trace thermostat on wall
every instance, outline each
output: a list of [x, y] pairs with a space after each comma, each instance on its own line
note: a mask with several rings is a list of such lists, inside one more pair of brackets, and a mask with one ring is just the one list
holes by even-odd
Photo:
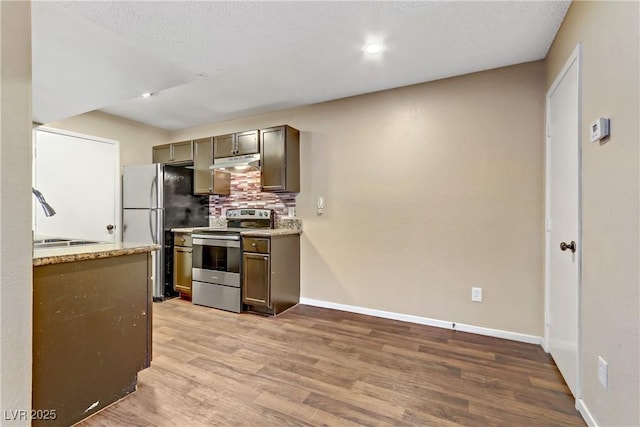
[[609, 131], [610, 119], [601, 117], [594, 121], [591, 125], [591, 130], [590, 128], [591, 136], [591, 142], [597, 141], [609, 136]]

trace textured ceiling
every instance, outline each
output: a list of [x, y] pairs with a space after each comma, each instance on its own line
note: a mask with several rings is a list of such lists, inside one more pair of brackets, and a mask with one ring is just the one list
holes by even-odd
[[[96, 109], [165, 129], [177, 129], [412, 84], [544, 58], [569, 6], [567, 1], [430, 2], [317, 1], [225, 1], [193, 2], [179, 1], [157, 2], [48, 1], [33, 3], [33, 121], [47, 123]], [[361, 49], [367, 41], [383, 41], [387, 48], [382, 54], [366, 58]], [[156, 94], [144, 100], [139, 95], [148, 90]]]

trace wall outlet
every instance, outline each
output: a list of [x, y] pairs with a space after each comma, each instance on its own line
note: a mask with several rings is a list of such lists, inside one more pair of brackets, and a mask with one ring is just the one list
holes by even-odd
[[482, 302], [482, 288], [476, 287], [472, 287], [471, 298], [472, 301], [475, 302]]
[[598, 379], [600, 383], [605, 390], [607, 390], [608, 386], [608, 365], [606, 361], [600, 356], [598, 356]]

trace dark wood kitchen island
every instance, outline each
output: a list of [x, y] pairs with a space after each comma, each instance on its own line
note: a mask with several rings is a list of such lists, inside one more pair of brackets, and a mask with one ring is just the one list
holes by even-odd
[[69, 426], [89, 416], [137, 389], [137, 372], [150, 366], [151, 354], [151, 309], [152, 305], [151, 266], [151, 252], [158, 249], [157, 245], [138, 245], [126, 243], [115, 243], [34, 250], [33, 269], [33, 356], [32, 403], [34, 419], [32, 425]]

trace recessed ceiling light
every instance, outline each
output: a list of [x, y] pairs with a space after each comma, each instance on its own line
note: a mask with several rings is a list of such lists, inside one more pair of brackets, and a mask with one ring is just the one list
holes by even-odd
[[381, 53], [384, 49], [384, 45], [381, 43], [368, 43], [362, 48], [363, 52], [364, 52], [368, 54], [376, 54]]
[[154, 95], [155, 94], [151, 92], [147, 92], [140, 95], [144, 98], [148, 98]]

